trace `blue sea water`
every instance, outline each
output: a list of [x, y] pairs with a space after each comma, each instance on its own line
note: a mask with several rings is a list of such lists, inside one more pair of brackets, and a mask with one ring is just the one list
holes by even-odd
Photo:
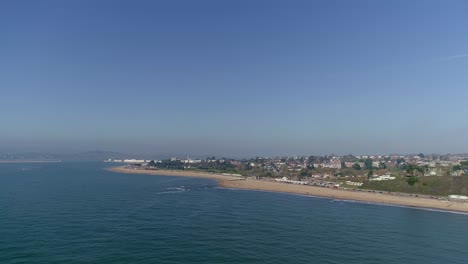
[[0, 164], [0, 263], [243, 263], [468, 263], [468, 215], [336, 200], [285, 194], [218, 188], [215, 181], [191, 178], [120, 174], [102, 170], [107, 164], [95, 162], [65, 162], [46, 164]]

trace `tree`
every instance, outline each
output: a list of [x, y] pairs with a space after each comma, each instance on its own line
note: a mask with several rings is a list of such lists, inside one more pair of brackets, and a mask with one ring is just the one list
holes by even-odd
[[368, 179], [372, 177], [373, 175], [373, 170], [371, 170], [373, 169], [369, 170], [367, 175], [368, 177]]
[[371, 170], [373, 169], [372, 160], [373, 159], [366, 159], [364, 163], [365, 163], [365, 167], [367, 170]]
[[387, 167], [387, 166], [384, 162], [380, 162], [379, 165], [379, 169], [386, 169]]
[[174, 161], [168, 160], [162, 160], [158, 165], [158, 167], [168, 169], [179, 169], [183, 170], [184, 168], [184, 164], [179, 160]]
[[426, 167], [422, 167], [414, 164], [408, 164], [407, 169], [406, 167], [406, 172], [409, 176], [422, 175], [426, 172], [427, 168]]
[[361, 170], [361, 166], [357, 163], [356, 163], [352, 166], [354, 170]]
[[300, 173], [299, 174], [298, 179], [301, 180], [308, 175], [308, 170], [306, 169], [302, 169]]
[[426, 156], [422, 153], [420, 153], [417, 155], [421, 158], [424, 158]]
[[407, 183], [411, 186], [413, 186], [415, 183], [419, 181], [417, 177], [413, 176], [407, 178]]
[[398, 165], [402, 163], [405, 163], [406, 162], [404, 158], [398, 158], [396, 161]]
[[460, 165], [456, 165], [452, 167], [453, 172], [454, 171], [461, 170], [462, 169]]
[[153, 160], [152, 160], [146, 165], [150, 167], [155, 167], [156, 165], [155, 161]]
[[403, 170], [407, 170], [409, 166], [408, 165], [407, 163], [401, 163], [399, 166], [399, 168]]

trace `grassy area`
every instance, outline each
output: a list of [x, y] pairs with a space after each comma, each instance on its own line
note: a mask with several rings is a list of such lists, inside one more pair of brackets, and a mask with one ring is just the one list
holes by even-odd
[[445, 196], [451, 194], [455, 194], [468, 195], [468, 176], [457, 177], [445, 176], [441, 177], [433, 176], [427, 177], [419, 177], [417, 182], [412, 186], [408, 184], [405, 177], [400, 177], [394, 180], [384, 181], [366, 181], [361, 188], [385, 191], [398, 192], [422, 194], [430, 195]]
[[186, 169], [188, 170], [201, 172], [205, 172], [219, 174], [227, 173], [230, 174], [237, 174], [244, 175], [245, 177], [246, 173], [244, 171], [240, 171], [235, 169], [229, 169], [223, 170], [211, 168], [211, 169], [204, 170], [196, 168], [192, 168], [194, 169]]

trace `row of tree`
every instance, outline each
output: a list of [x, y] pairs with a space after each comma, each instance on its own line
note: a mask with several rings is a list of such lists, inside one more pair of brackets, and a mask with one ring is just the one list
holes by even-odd
[[[236, 167], [229, 162], [220, 162], [218, 159], [214, 162], [209, 162], [207, 161], [189, 165], [193, 168], [209, 171], [233, 171]], [[164, 169], [169, 169], [182, 170], [188, 165], [183, 163], [179, 160], [163, 160], [160, 162], [156, 162], [152, 160], [148, 164], [147, 166]], [[213, 160], [215, 160], [213, 156]], [[247, 169], [249, 168], [244, 168]]]

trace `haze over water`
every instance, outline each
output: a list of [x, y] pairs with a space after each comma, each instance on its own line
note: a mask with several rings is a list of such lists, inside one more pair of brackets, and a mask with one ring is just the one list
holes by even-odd
[[95, 162], [68, 162], [53, 164], [0, 164], [0, 263], [10, 264], [15, 263], [410, 263], [466, 263], [468, 256], [466, 241], [468, 234], [468, 215], [360, 203], [274, 193], [225, 189], [216, 187], [215, 181], [189, 178], [118, 174], [102, 170], [107, 164]]

